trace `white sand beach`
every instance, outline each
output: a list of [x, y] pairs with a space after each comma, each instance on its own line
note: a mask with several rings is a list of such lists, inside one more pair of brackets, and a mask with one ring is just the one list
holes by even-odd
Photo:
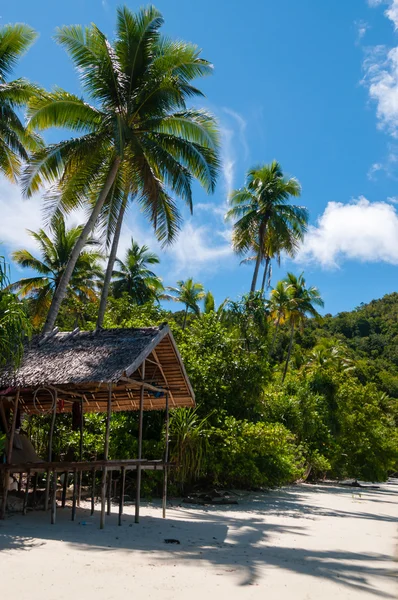
[[[357, 489], [335, 486], [298, 485], [269, 493], [241, 496], [238, 506], [200, 507], [171, 504], [166, 521], [162, 519], [160, 506], [143, 504], [140, 524], [134, 524], [133, 507], [126, 507], [122, 527], [117, 526], [117, 507], [113, 506], [113, 515], [108, 517], [105, 530], [100, 530], [98, 512], [91, 518], [85, 510], [79, 508], [76, 521], [71, 523], [69, 509], [57, 510], [57, 525], [50, 526], [49, 515], [42, 512], [30, 513], [25, 517], [15, 514], [0, 524], [0, 561], [2, 576], [2, 596], [31, 600], [111, 600], [125, 598], [165, 600], [226, 598], [230, 599], [307, 600], [397, 598], [396, 559], [398, 512], [398, 482], [390, 482], [377, 489]], [[165, 544], [167, 538], [179, 539], [180, 544]]]

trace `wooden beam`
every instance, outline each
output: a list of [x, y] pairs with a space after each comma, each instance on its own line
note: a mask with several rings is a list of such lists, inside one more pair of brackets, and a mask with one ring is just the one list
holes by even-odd
[[[153, 350], [153, 355], [156, 361], [164, 380], [167, 387], [168, 388], [171, 388], [169, 387], [167, 378], [160, 361], [156, 352], [156, 350]], [[173, 395], [169, 389], [170, 393], [170, 396], [174, 405], [175, 403]]]
[[57, 483], [57, 474], [56, 470], [53, 470], [52, 475], [52, 480], [53, 484], [51, 500], [51, 525], [55, 524], [56, 520], [56, 505]]
[[[145, 388], [141, 386], [140, 397], [139, 422], [138, 451], [138, 460], [142, 459], [142, 448], [143, 426], [144, 397]], [[141, 490], [141, 470], [140, 466], [137, 467], [136, 490], [135, 520], [135, 523], [139, 523], [140, 502]], [[145, 359], [142, 365], [142, 379], [145, 380]]]
[[[82, 462], [83, 450], [83, 429], [84, 425], [83, 404], [83, 399], [81, 399], [80, 404], [80, 412], [79, 435], [80, 433], [79, 442], [79, 461]], [[79, 480], [78, 495], [77, 504], [80, 508], [81, 497], [82, 481], [82, 477], [83, 473], [81, 470], [79, 473]]]
[[143, 388], [152, 391], [160, 393], [166, 394], [168, 390], [167, 389], [156, 386], [144, 381], [140, 381], [136, 380], [126, 377], [123, 377], [119, 380], [131, 384], [131, 386], [136, 388], [139, 389]]
[[[57, 392], [58, 391], [54, 390], [54, 399], [53, 397], [54, 404], [52, 414], [52, 418], [51, 422], [49, 435], [48, 454], [48, 463], [52, 462], [52, 450], [53, 436], [56, 416], [57, 408]], [[45, 493], [44, 508], [45, 512], [48, 508], [48, 506], [50, 487], [50, 469], [47, 472], [46, 486]]]
[[163, 481], [163, 487], [162, 510], [162, 515], [165, 520], [166, 517], [167, 494], [168, 478], [168, 470], [167, 466], [168, 462], [169, 446], [169, 398], [167, 394], [166, 399], [166, 405], [165, 428], [165, 449], [164, 458]]
[[121, 526], [122, 522], [123, 509], [124, 505], [125, 485], [125, 474], [126, 472], [125, 467], [121, 467], [120, 482], [120, 491], [119, 506], [119, 510], [118, 525]]
[[[108, 401], [107, 414], [106, 429], [104, 451], [104, 458], [107, 462], [109, 451], [109, 441], [110, 425], [112, 409], [112, 385], [110, 382], [108, 385]], [[100, 524], [100, 528], [103, 529], [105, 525], [105, 501], [106, 491], [107, 469], [105, 465], [102, 472], [101, 493], [101, 509]]]
[[[27, 511], [27, 506], [29, 493], [30, 477], [30, 470], [27, 471], [26, 480], [26, 485], [24, 497], [23, 508], [23, 515], [26, 515]], [[22, 478], [22, 473], [21, 476]]]

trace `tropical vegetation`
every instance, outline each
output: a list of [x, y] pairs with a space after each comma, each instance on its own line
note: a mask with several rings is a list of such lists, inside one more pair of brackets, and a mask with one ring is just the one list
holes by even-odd
[[[232, 247], [244, 262], [255, 266], [248, 292], [237, 298], [218, 298], [188, 271], [175, 283], [163, 268], [161, 250], [156, 254], [133, 238], [123, 252], [118, 248], [126, 212], [141, 210], [156, 232], [161, 248], [175, 240], [182, 221], [180, 202], [192, 210], [194, 179], [210, 194], [216, 186], [220, 152], [217, 120], [197, 105], [202, 94], [194, 82], [213, 71], [196, 46], [162, 36], [163, 16], [152, 6], [134, 13], [124, 7], [118, 9], [115, 39], [109, 40], [95, 25], [60, 27], [55, 40], [66, 49], [79, 75], [84, 94], [83, 99], [57, 87], [49, 93], [23, 79], [7, 80], [16, 62], [34, 40], [36, 34], [24, 24], [0, 28], [0, 172], [21, 186], [27, 196], [46, 188], [44, 201], [47, 217], [42, 229], [30, 232], [40, 254], [26, 249], [15, 250], [9, 259], [0, 258], [0, 367], [9, 362], [17, 367], [26, 341], [32, 333], [49, 333], [55, 324], [62, 330], [153, 326], [167, 321], [175, 337], [198, 401], [195, 410], [172, 410], [170, 425], [170, 456], [176, 466], [171, 475], [175, 493], [184, 492], [195, 485], [258, 488], [327, 477], [381, 480], [398, 470], [398, 292], [336, 316], [319, 314], [324, 305], [320, 290], [306, 282], [304, 274], [289, 273], [271, 287], [272, 264], [296, 255], [308, 227], [308, 210], [295, 202], [302, 192], [298, 180], [285, 174], [278, 161], [249, 168], [244, 186], [231, 192], [226, 217], [232, 228]], [[136, 452], [137, 415], [131, 412], [112, 415], [110, 457], [127, 458]], [[165, 433], [162, 415], [150, 412], [144, 419], [144, 456], [159, 456]], [[101, 455], [105, 416], [85, 414], [84, 459]], [[60, 415], [54, 440], [54, 455], [78, 450], [79, 435], [71, 430], [68, 415]], [[40, 454], [46, 451], [49, 422], [32, 416], [25, 424]], [[59, 142], [45, 144], [37, 133], [55, 127], [73, 134]], [[142, 481], [147, 494], [159, 493], [159, 473], [147, 472]], [[69, 214], [82, 207], [88, 216], [80, 226], [68, 226]], [[28, 275], [10, 282], [11, 260]]]

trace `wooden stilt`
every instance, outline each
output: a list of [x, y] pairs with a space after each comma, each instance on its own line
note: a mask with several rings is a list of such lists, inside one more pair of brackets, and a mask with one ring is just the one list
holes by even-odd
[[53, 484], [52, 486], [51, 507], [51, 524], [55, 524], [56, 520], [56, 505], [57, 483], [57, 472], [54, 470], [52, 474], [52, 480]]
[[77, 492], [77, 471], [78, 470], [74, 469], [73, 474], [73, 488], [72, 507], [72, 511], [71, 520], [73, 521], [75, 520], [76, 512]]
[[61, 504], [62, 508], [65, 508], [66, 500], [66, 496], [68, 484], [69, 474], [66, 470], [66, 472], [64, 472], [64, 478], [62, 490], [62, 497]]
[[[30, 478], [30, 470], [28, 470], [26, 477], [26, 483], [24, 499], [23, 506], [23, 515], [26, 515], [27, 511], [27, 506], [29, 494]], [[21, 477], [22, 479], [22, 475], [21, 473]]]
[[94, 513], [95, 507], [95, 480], [96, 474], [95, 467], [92, 471], [92, 483], [91, 502], [91, 515], [95, 514]]
[[23, 477], [23, 473], [20, 473], [20, 475], [18, 481], [18, 492], [20, 493], [22, 490]]
[[38, 478], [38, 473], [35, 473], [33, 483], [33, 487], [32, 504], [33, 509], [36, 505], [37, 488]]
[[[140, 391], [139, 425], [138, 450], [138, 459], [142, 459], [142, 448], [143, 426], [143, 418], [144, 398], [144, 394], [145, 390], [143, 385]], [[141, 490], [141, 469], [140, 465], [137, 465], [136, 492], [135, 519], [135, 523], [139, 523], [140, 504]], [[142, 365], [142, 380], [146, 379], [145, 378], [145, 360]]]
[[122, 518], [124, 502], [125, 488], [125, 467], [121, 467], [120, 482], [120, 488], [119, 509], [119, 514], [118, 525], [121, 526], [122, 522]]
[[[57, 406], [57, 391], [55, 390], [53, 391], [54, 399], [54, 403], [51, 422], [49, 435], [48, 456], [48, 462], [52, 462], [52, 446], [54, 429], [56, 416]], [[48, 468], [47, 472], [46, 481], [45, 497], [44, 504], [44, 510], [47, 510], [49, 501], [50, 485], [51, 477], [50, 479], [51, 472]]]
[[[82, 462], [83, 450], [83, 428], [84, 424], [83, 405], [83, 398], [80, 401], [80, 415], [81, 415], [79, 428], [80, 432], [79, 449], [79, 461]], [[79, 476], [78, 497], [77, 504], [80, 508], [81, 496], [82, 484], [82, 480], [83, 472], [79, 470]]]
[[[10, 465], [12, 460], [12, 454], [14, 438], [19, 403], [20, 389], [18, 388], [15, 399], [14, 403], [13, 416], [11, 428], [8, 441], [7, 453], [6, 457], [8, 466]], [[0, 519], [4, 519], [6, 514], [7, 499], [8, 495], [9, 487], [9, 482], [10, 470], [4, 470], [3, 491], [3, 497], [1, 509], [0, 514]]]
[[167, 465], [168, 461], [169, 445], [169, 396], [170, 395], [166, 394], [166, 406], [165, 429], [165, 448], [163, 470], [163, 489], [162, 510], [162, 514], [163, 518], [166, 518], [167, 493], [168, 475], [168, 469]]
[[107, 476], [108, 480], [107, 487], [107, 515], [109, 516], [111, 513], [111, 502], [112, 482], [112, 471], [109, 471]]
[[[109, 449], [109, 440], [110, 426], [112, 406], [112, 383], [109, 384], [108, 401], [107, 419], [106, 426], [105, 443], [104, 452], [104, 459], [108, 461]], [[101, 492], [101, 507], [100, 528], [103, 529], [105, 524], [105, 512], [106, 494], [106, 490], [107, 470], [105, 466], [102, 471]]]

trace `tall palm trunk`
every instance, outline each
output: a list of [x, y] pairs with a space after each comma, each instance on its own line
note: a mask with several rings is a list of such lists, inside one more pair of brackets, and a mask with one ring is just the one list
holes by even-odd
[[251, 293], [255, 292], [259, 269], [261, 263], [262, 257], [261, 252], [259, 249], [257, 256], [255, 266], [255, 268], [252, 280], [251, 289]]
[[292, 321], [291, 333], [289, 346], [288, 353], [285, 365], [282, 380], [282, 384], [284, 381], [287, 373], [289, 361], [290, 361], [291, 353], [293, 344], [294, 332], [294, 321]]
[[117, 221], [108, 262], [103, 284], [98, 315], [97, 319], [96, 328], [97, 329], [101, 328], [103, 324], [112, 275], [116, 258], [117, 252], [124, 215], [127, 204], [128, 194], [126, 194], [123, 199], [122, 205], [121, 205]]
[[71, 253], [66, 267], [59, 284], [55, 291], [52, 301], [42, 333], [47, 334], [52, 331], [60, 309], [61, 304], [66, 294], [67, 288], [75, 266], [79, 256], [85, 245], [90, 234], [94, 228], [102, 208], [110, 190], [115, 180], [120, 164], [120, 158], [116, 157], [110, 169], [103, 188], [99, 194], [98, 199], [90, 216]]
[[257, 281], [260, 266], [263, 256], [264, 240], [268, 222], [269, 218], [270, 217], [266, 216], [260, 227], [259, 232], [259, 236], [258, 255], [257, 253], [255, 268], [252, 281], [250, 293], [254, 293], [255, 292]]
[[188, 305], [186, 305], [186, 309], [185, 310], [183, 324], [182, 328], [184, 331], [186, 324], [187, 317], [188, 311]]
[[275, 331], [273, 336], [272, 343], [269, 350], [268, 357], [269, 358], [273, 353], [277, 335], [279, 328], [281, 317], [281, 315], [278, 315], [277, 323], [276, 324]]
[[265, 265], [262, 283], [261, 290], [262, 294], [263, 293], [266, 285], [267, 276], [269, 271], [270, 260], [271, 260], [269, 255], [267, 255]]

